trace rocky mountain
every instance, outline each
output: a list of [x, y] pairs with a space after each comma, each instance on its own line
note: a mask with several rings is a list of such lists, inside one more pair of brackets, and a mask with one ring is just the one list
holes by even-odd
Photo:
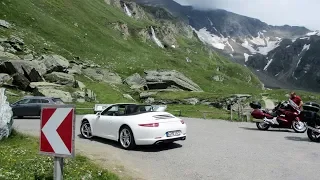
[[255, 54], [249, 57], [246, 64], [251, 67], [258, 71], [262, 71], [271, 76], [284, 83], [286, 82], [290, 82], [290, 84], [300, 89], [303, 89], [315, 91], [320, 91], [320, 62], [319, 64], [320, 56], [320, 32], [310, 32], [304, 36], [292, 40], [290, 39], [286, 39], [282, 40], [276, 48], [264, 55]]
[[320, 85], [318, 80], [317, 67], [317, 47], [318, 39], [317, 32], [313, 32], [304, 27], [284, 25], [285, 26], [271, 26], [257, 19], [240, 15], [220, 9], [202, 11], [195, 9], [189, 6], [183, 6], [172, 0], [165, 0], [161, 1], [151, 0], [133, 0], [139, 3], [150, 6], [162, 7], [169, 11], [171, 15], [179, 18], [190, 25], [202, 42], [210, 46], [218, 52], [226, 57], [251, 69], [267, 87], [278, 88], [291, 88], [316, 91], [320, 90]]

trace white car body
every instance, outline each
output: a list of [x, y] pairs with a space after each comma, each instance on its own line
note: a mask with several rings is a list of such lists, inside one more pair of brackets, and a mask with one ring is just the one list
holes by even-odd
[[[95, 136], [112, 140], [118, 141], [121, 127], [127, 126], [131, 129], [134, 139], [136, 145], [151, 145], [160, 143], [165, 142], [172, 142], [186, 139], [187, 127], [183, 120], [167, 112], [163, 112], [165, 108], [157, 108], [161, 111], [151, 111], [134, 113], [126, 115], [110, 115], [115, 112], [118, 113], [117, 108], [128, 105], [135, 105], [133, 104], [115, 104], [110, 106], [106, 109], [100, 113], [94, 114], [90, 114], [83, 116], [81, 124], [82, 123], [87, 120], [90, 124], [92, 136]], [[181, 134], [175, 134], [171, 137], [168, 137], [166, 133], [168, 132], [172, 132], [175, 131], [179, 131]]]

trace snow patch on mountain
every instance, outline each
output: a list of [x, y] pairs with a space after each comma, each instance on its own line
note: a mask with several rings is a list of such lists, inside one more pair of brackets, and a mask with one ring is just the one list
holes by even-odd
[[267, 45], [263, 47], [259, 47], [258, 49], [258, 53], [265, 55], [266, 55], [271, 51], [278, 47], [281, 41], [269, 41], [271, 42], [267, 42]]
[[[239, 40], [243, 42], [238, 42], [233, 38], [229, 37], [225, 37], [220, 33], [219, 33], [215, 27], [211, 27], [217, 32], [215, 34], [209, 31], [205, 26], [204, 28], [197, 30], [193, 28], [192, 28], [196, 33], [201, 41], [214, 47], [221, 50], [225, 50], [226, 46], [230, 48], [232, 52], [236, 52], [235, 48], [231, 45], [229, 40], [233, 41], [234, 43], [238, 44], [243, 47], [249, 51], [249, 55], [257, 54], [258, 53], [264, 55], [266, 55], [271, 51], [278, 47], [280, 43], [282, 40], [281, 38], [277, 37], [273, 40], [272, 41], [270, 37], [265, 37], [264, 33], [262, 33], [266, 31], [260, 32], [259, 31], [256, 37], [250, 36], [251, 37], [239, 38], [241, 39]], [[210, 22], [211, 21], [208, 17], [208, 21]], [[221, 36], [217, 35], [216, 34], [221, 34], [219, 35]], [[246, 59], [246, 54], [245, 57]]]
[[272, 63], [273, 59], [270, 59], [264, 68], [264, 70], [265, 72], [271, 63]]
[[246, 53], [244, 53], [245, 61], [246, 62], [247, 62], [250, 56], [253, 56]]
[[316, 35], [320, 36], [320, 31], [312, 31], [314, 32], [310, 32], [305, 35], [307, 36], [311, 36]]
[[298, 62], [296, 66], [297, 69], [301, 61], [302, 57], [301, 57]]
[[256, 37], [254, 37], [251, 39], [250, 40], [252, 43], [258, 46], [266, 46], [266, 43], [265, 38], [263, 33], [259, 32], [258, 31], [258, 36]]
[[208, 20], [211, 26], [213, 26], [213, 22], [207, 17]]
[[[266, 55], [271, 51], [278, 47], [282, 39], [278, 37], [275, 38], [278, 40], [272, 41], [271, 42], [270, 37], [265, 37], [263, 33], [262, 32], [258, 32], [258, 36], [257, 37], [247, 38], [244, 41], [241, 45], [247, 49], [253, 54], [259, 53], [260, 54]], [[257, 48], [254, 48], [255, 47]]]
[[303, 48], [299, 54], [298, 56], [300, 56], [304, 51], [308, 51], [310, 47], [310, 44], [307, 45], [306, 43]]
[[229, 42], [228, 40], [226, 43], [230, 48], [232, 51], [233, 53], [234, 51], [234, 50], [230, 43]]
[[200, 31], [194, 30], [198, 36], [201, 41], [205, 43], [209, 44], [218, 49], [224, 50], [222, 49], [224, 49], [226, 45], [225, 44], [228, 40], [228, 38], [222, 38], [216, 35], [210, 33], [206, 28], [203, 28], [199, 30]]
[[257, 51], [251, 46], [247, 40], [244, 40], [244, 41], [241, 45], [245, 48], [249, 50], [252, 54], [256, 54]]

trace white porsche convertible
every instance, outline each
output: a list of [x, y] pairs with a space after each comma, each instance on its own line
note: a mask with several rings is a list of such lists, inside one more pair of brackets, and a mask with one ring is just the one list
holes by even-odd
[[90, 114], [83, 116], [80, 128], [81, 135], [85, 138], [89, 139], [95, 136], [117, 141], [118, 141], [123, 149], [134, 149], [136, 145], [150, 145], [162, 143], [170, 143], [181, 140], [185, 140], [187, 127], [184, 121], [167, 112], [163, 111], [166, 109], [155, 109], [154, 106], [148, 105], [126, 104], [113, 104], [101, 112], [94, 114]]

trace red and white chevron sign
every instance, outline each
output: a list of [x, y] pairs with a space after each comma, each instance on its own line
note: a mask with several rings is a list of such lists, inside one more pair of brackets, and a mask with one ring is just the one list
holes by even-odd
[[40, 142], [40, 154], [52, 155], [58, 157], [74, 157], [74, 130], [75, 116], [74, 107], [70, 106], [65, 106], [57, 105], [59, 106], [42, 107], [41, 115]]

